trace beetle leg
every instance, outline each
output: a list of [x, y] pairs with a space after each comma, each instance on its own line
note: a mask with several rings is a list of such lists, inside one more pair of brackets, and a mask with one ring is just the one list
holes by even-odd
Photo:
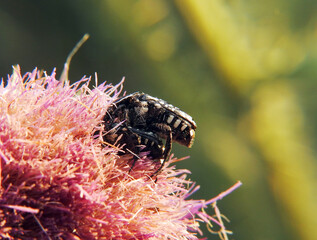
[[163, 165], [168, 157], [171, 151], [172, 147], [172, 132], [170, 131], [167, 136], [167, 139], [166, 140], [164, 154], [163, 152], [164, 162], [161, 164]]
[[134, 167], [136, 162], [137, 162], [139, 158], [137, 156], [136, 157], [134, 153], [133, 156], [133, 157], [131, 166], [129, 170], [129, 174], [133, 168]]
[[172, 148], [172, 133], [171, 130], [167, 136], [165, 147], [165, 149], [163, 155], [163, 161], [160, 166], [151, 176], [151, 178], [159, 173], [162, 169], [166, 161], [167, 161]]

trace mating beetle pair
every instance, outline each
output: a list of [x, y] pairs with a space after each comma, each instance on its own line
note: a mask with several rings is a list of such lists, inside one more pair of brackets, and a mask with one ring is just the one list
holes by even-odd
[[[160, 167], [155, 173], [159, 172], [170, 154], [173, 140], [178, 143], [187, 147], [191, 147], [194, 141], [196, 125], [191, 116], [162, 100], [140, 92], [136, 92], [119, 99], [109, 108], [103, 120], [105, 125], [105, 129], [109, 132], [103, 136], [104, 141], [113, 144], [124, 144], [123, 150], [127, 153], [131, 153], [138, 155], [141, 151], [148, 152], [148, 157], [153, 160], [161, 160], [162, 162]], [[132, 169], [137, 159], [135, 159], [130, 169]], [[164, 146], [162, 139], [166, 140]]]

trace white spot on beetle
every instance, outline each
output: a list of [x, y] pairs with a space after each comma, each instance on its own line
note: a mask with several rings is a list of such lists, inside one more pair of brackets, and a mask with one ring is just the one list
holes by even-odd
[[195, 131], [196, 130], [192, 129], [190, 131], [190, 136], [192, 139], [195, 135]]
[[177, 128], [181, 122], [181, 120], [179, 119], [177, 119], [174, 124], [173, 126], [175, 127], [173, 128]]
[[157, 103], [155, 103], [154, 106], [159, 109], [160, 108], [162, 108], [161, 104]]
[[167, 120], [168, 125], [169, 124], [173, 121], [174, 117], [173, 115], [169, 115], [168, 119]]
[[183, 131], [187, 128], [187, 125], [186, 124], [182, 124], [182, 126], [180, 130]]

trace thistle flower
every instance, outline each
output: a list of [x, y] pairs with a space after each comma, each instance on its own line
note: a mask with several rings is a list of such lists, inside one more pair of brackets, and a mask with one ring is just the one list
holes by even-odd
[[[226, 231], [215, 203], [228, 192], [208, 201], [189, 199], [190, 195], [199, 189], [193, 182], [187, 179], [188, 170], [176, 169], [173, 164], [177, 159], [171, 158], [154, 180], [148, 177], [154, 172], [157, 166], [143, 153], [131, 172], [128, 157], [118, 155], [119, 149], [115, 146], [102, 144], [102, 138], [94, 138], [93, 133], [102, 130], [102, 119], [111, 103], [117, 99], [122, 89], [122, 82], [115, 86], [103, 83], [92, 90], [88, 88], [90, 79], [84, 78], [72, 85], [65, 81], [56, 80], [55, 69], [51, 75], [35, 70], [21, 76], [19, 67], [15, 67], [12, 75], [8, 77], [7, 83], [1, 82], [0, 91], [0, 155], [1, 159], [0, 218], [0, 237], [7, 239], [198, 239], [200, 221], [209, 224], [214, 221], [220, 228], [220, 236], [226, 239]], [[216, 218], [211, 217], [202, 210], [212, 203], [216, 213]]]

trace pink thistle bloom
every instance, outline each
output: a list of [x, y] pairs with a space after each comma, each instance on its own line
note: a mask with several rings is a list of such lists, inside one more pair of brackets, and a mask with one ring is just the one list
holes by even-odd
[[[90, 79], [84, 78], [72, 85], [65, 81], [56, 80], [55, 71], [50, 75], [36, 70], [21, 76], [19, 67], [15, 67], [12, 75], [8, 77], [6, 86], [2, 80], [0, 87], [0, 134], [1, 180], [0, 197], [0, 237], [7, 239], [196, 239], [202, 234], [199, 228], [201, 221], [211, 226], [211, 221], [218, 225], [220, 238], [227, 239], [228, 232], [223, 225], [221, 216], [215, 204], [221, 198], [237, 187], [239, 183], [231, 189], [208, 201], [202, 200], [192, 200], [188, 197], [198, 189], [193, 182], [187, 179], [188, 170], [178, 170], [172, 164], [177, 160], [172, 158], [157, 176], [149, 178], [158, 166], [143, 154], [130, 172], [129, 159], [125, 156], [119, 156], [117, 146], [103, 145], [101, 137], [93, 138], [93, 133], [102, 128], [102, 119], [110, 105], [118, 98], [122, 88], [122, 82], [115, 86], [103, 83], [92, 90], [88, 88]], [[209, 216], [203, 209], [212, 204], [215, 210], [215, 217]]]

